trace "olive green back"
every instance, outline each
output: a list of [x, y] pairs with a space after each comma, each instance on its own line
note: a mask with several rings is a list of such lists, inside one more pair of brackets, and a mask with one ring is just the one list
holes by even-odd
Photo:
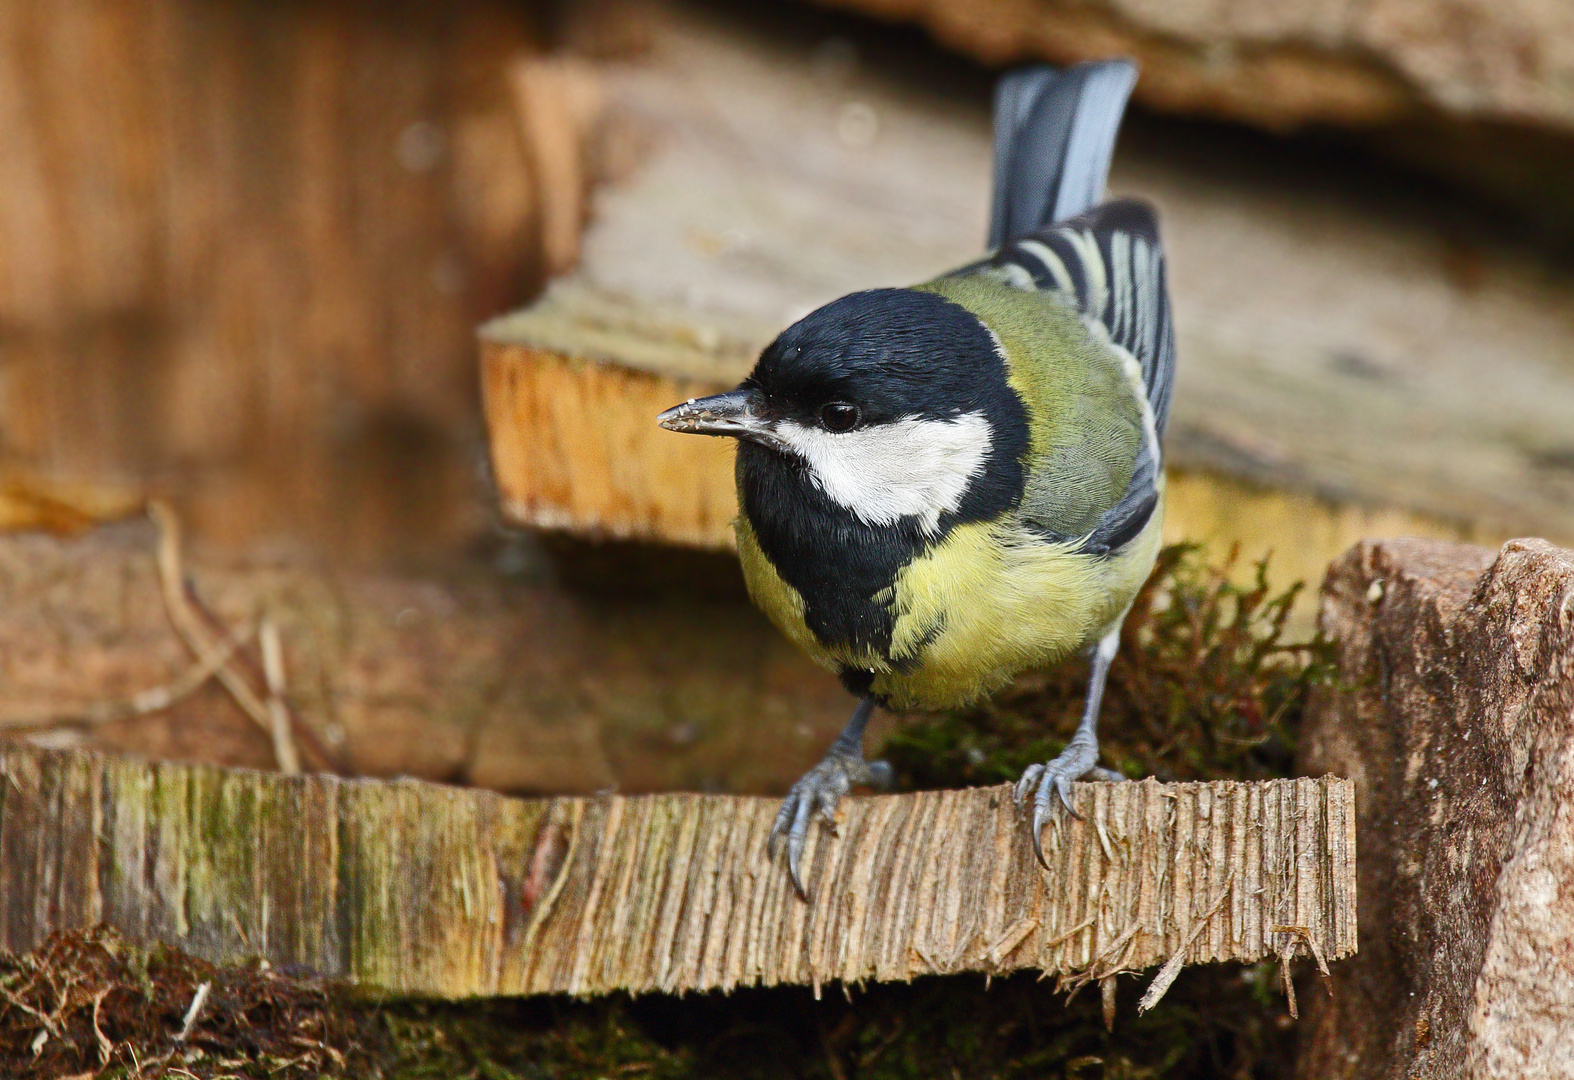
[[986, 269], [941, 278], [916, 288], [936, 293], [976, 314], [995, 333], [1004, 352], [1010, 383], [1026, 406], [1031, 430], [1027, 480], [1020, 518], [1061, 538], [1080, 537], [1092, 531], [1121, 498], [1132, 477], [1145, 437], [1140, 403], [1118, 351], [1096, 335], [1079, 314], [1054, 293], [1007, 288], [1000, 276]]

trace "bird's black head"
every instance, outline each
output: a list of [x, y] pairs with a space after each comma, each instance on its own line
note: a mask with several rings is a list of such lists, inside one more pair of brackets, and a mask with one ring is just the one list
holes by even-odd
[[820, 308], [784, 331], [763, 353], [745, 385], [761, 390], [772, 409], [801, 424], [835, 430], [849, 419], [845, 412], [824, 413], [825, 407], [843, 401], [857, 407], [857, 427], [872, 428], [908, 419], [949, 420], [966, 413], [987, 413], [1016, 400], [1004, 383], [1004, 372], [991, 335], [971, 312], [935, 294], [907, 289], [882, 289], [850, 294]]
[[810, 626], [823, 641], [856, 641], [878, 646], [890, 623], [876, 602], [901, 568], [960, 522], [994, 518], [1021, 499], [1029, 429], [1021, 400], [1011, 387], [996, 337], [969, 311], [931, 292], [884, 288], [845, 296], [809, 314], [768, 345], [748, 379], [735, 391], [683, 404], [663, 414], [660, 422], [671, 429], [739, 438], [737, 469], [742, 508], [766, 556], [805, 599]]
[[681, 405], [661, 417], [673, 429], [739, 437], [741, 480], [746, 492], [752, 472], [780, 468], [796, 475], [847, 514], [870, 527], [895, 526], [908, 519], [931, 537], [953, 522], [994, 516], [1020, 498], [1027, 428], [1021, 400], [1010, 387], [995, 337], [970, 311], [933, 293], [907, 289], [879, 289], [847, 295], [813, 312], [783, 332], [763, 352], [751, 375], [736, 391]]

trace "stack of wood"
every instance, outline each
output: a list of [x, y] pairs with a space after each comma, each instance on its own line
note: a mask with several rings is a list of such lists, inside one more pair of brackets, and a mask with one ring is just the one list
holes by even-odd
[[[1117, 973], [1156, 966], [1149, 1005], [1188, 962], [1308, 957], [1320, 967], [1355, 952], [1355, 806], [1351, 782], [1078, 785], [1078, 810], [1045, 839], [1053, 870], [1042, 872], [1004, 788], [850, 800], [837, 834], [815, 830], [804, 903], [763, 855], [771, 798], [820, 754], [848, 705], [832, 677], [809, 667], [745, 605], [730, 552], [734, 501], [728, 445], [659, 431], [653, 416], [675, 401], [734, 385], [775, 331], [821, 302], [857, 288], [913, 282], [980, 254], [990, 166], [986, 82], [961, 95], [860, 61], [847, 40], [772, 35], [684, 9], [642, 9], [636, 54], [605, 60], [536, 56], [518, 8], [484, 2], [432, 11], [149, 1], [119, 19], [82, 0], [78, 31], [134, 52], [156, 39], [168, 86], [116, 100], [127, 140], [156, 136], [158, 153], [128, 145], [108, 186], [46, 182], [77, 175], [76, 144], [32, 130], [0, 168], [54, 212], [11, 222], [47, 230], [40, 273], [0, 280], [0, 317], [21, 345], [7, 374], [0, 521], [70, 527], [143, 502], [113, 489], [181, 480], [184, 515], [211, 541], [290, 532], [365, 548], [441, 546], [474, 525], [464, 479], [472, 316], [504, 306], [528, 276], [553, 277], [542, 299], [481, 329], [481, 394], [502, 513], [532, 538], [498, 553], [510, 573], [422, 581], [184, 562], [171, 516], [65, 543], [33, 536], [0, 544], [0, 722], [33, 738], [0, 754], [0, 944], [26, 950], [51, 930], [100, 922], [222, 961], [257, 954], [396, 991], [454, 995], [697, 989], [1036, 968], [1112, 990]], [[1113, 186], [1161, 205], [1170, 253], [1182, 357], [1171, 444], [1169, 536], [1266, 553], [1280, 582], [1312, 578], [1359, 535], [1574, 538], [1568, 471], [1570, 287], [1505, 247], [1441, 242], [1425, 220], [1273, 170], [1223, 139], [1198, 161], [1139, 120], [1120, 150]], [[212, 119], [260, 110], [168, 102], [223, 68], [222, 93], [274, 102], [275, 138], [252, 140]], [[221, 227], [165, 235], [116, 200], [155, 209], [195, 191]], [[270, 218], [211, 194], [267, 182], [280, 143], [299, 155]], [[1390, 83], [1307, 62], [1308, 81], [1333, 102], [1340, 86], [1393, 109]], [[1387, 631], [1368, 622], [1348, 580], [1334, 582], [1347, 654]], [[1328, 748], [1352, 721], [1323, 701], [1320, 761], [1377, 766]], [[80, 77], [65, 49], [29, 73], [32, 94]], [[728, 795], [627, 796], [609, 789], [731, 789]], [[241, 32], [256, 21], [273, 29], [274, 52], [257, 52]], [[430, 780], [559, 797], [523, 801]], [[145, 765], [100, 750], [208, 763]], [[1160, 92], [1186, 83], [1159, 56]], [[78, 355], [104, 365], [104, 378], [80, 380]], [[340, 216], [344, 204], [377, 208], [365, 222]], [[278, 766], [288, 777], [212, 766]], [[91, 426], [103, 441], [55, 438]]]
[[0, 461], [0, 528], [103, 513], [154, 492], [172, 498], [197, 538], [219, 552], [321, 551], [354, 565], [433, 556], [472, 536], [484, 520], [473, 490], [479, 440], [471, 332], [476, 319], [523, 299], [542, 274], [535, 205], [541, 197], [510, 76], [540, 46], [531, 5], [487, 0], [436, 6], [330, 2], [282, 5], [263, 0], [16, 0], [0, 16]]

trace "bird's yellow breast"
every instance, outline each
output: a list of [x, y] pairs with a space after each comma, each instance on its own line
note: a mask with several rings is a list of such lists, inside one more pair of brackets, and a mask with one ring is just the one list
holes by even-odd
[[852, 651], [820, 642], [805, 623], [803, 597], [782, 578], [761, 549], [745, 517], [738, 522], [738, 545], [745, 579], [752, 599], [793, 642], [818, 663], [835, 671], [847, 666], [875, 672], [871, 691], [893, 708], [937, 709], [962, 705], [997, 689], [1025, 669], [1052, 662], [1099, 640], [1120, 620], [1151, 570], [1159, 549], [1162, 499], [1142, 533], [1118, 552], [1103, 557], [1077, 553], [1075, 543], [1050, 543], [1035, 535], [1010, 515], [997, 521], [958, 525], [939, 543], [904, 567], [879, 601], [895, 616], [889, 655]]

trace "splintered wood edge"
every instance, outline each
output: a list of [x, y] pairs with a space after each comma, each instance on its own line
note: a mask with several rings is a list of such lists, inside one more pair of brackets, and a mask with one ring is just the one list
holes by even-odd
[[0, 756], [0, 902], [5, 950], [32, 950], [51, 932], [106, 924], [133, 940], [163, 942], [220, 964], [258, 956], [392, 992], [455, 998], [479, 995], [724, 990], [754, 985], [903, 980], [926, 974], [1033, 969], [1090, 979], [1165, 963], [1347, 956], [1356, 951], [1354, 794], [1351, 782], [1331, 777], [1257, 782], [1077, 784], [1074, 799], [1081, 821], [1060, 815], [1044, 834], [1048, 873], [1038, 866], [1007, 786], [845, 799], [837, 832], [813, 828], [804, 862], [812, 897], [804, 903], [764, 851], [776, 799], [686, 794], [524, 800], [413, 781], [358, 781], [134, 761], [83, 752], [9, 747]]

